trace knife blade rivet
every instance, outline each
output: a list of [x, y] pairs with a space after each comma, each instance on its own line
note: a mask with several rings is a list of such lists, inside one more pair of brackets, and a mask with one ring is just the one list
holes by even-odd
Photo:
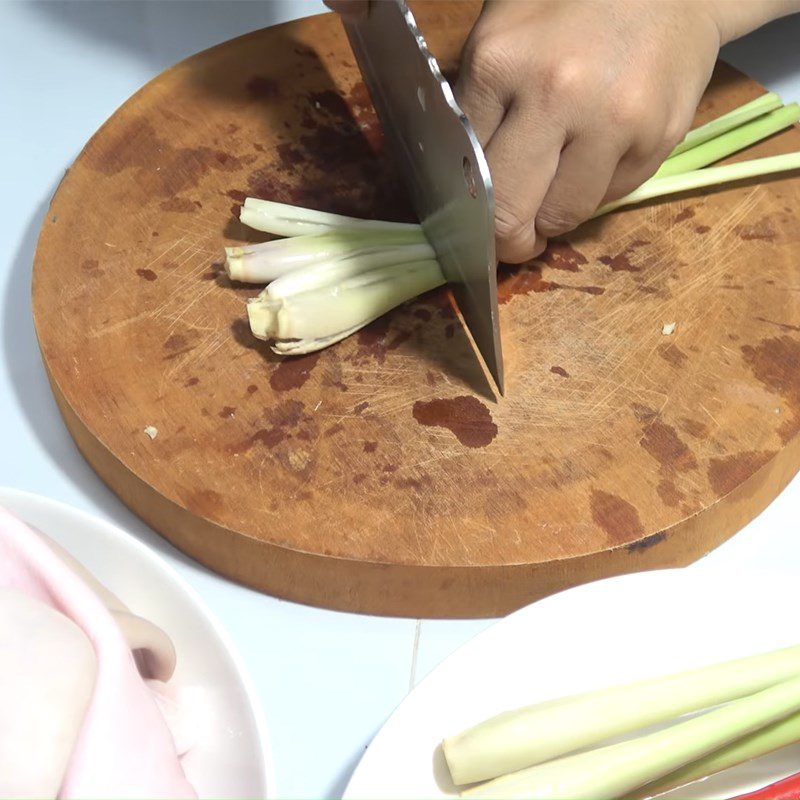
[[465, 156], [463, 159], [463, 170], [466, 187], [471, 197], [476, 199], [477, 195], [477, 190], [471, 161]]

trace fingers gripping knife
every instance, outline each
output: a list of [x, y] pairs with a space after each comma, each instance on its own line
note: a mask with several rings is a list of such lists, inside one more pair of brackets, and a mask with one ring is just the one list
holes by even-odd
[[429, 51], [404, 0], [373, 0], [366, 18], [345, 22], [350, 42], [388, 140], [407, 183], [415, 209], [449, 283], [467, 327], [502, 395], [504, 386], [503, 363], [500, 337], [493, 224], [494, 210], [492, 184], [485, 156], [468, 121], [457, 105], [452, 92]]

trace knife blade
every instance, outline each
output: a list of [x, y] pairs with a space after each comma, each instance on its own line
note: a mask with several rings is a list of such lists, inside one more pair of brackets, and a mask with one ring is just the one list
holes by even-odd
[[483, 150], [429, 49], [405, 0], [373, 0], [366, 17], [345, 21], [345, 29], [387, 139], [406, 182], [415, 209], [442, 268], [470, 335], [502, 395], [504, 390], [504, 370], [499, 325], [495, 251], [493, 230], [494, 204], [491, 178]]

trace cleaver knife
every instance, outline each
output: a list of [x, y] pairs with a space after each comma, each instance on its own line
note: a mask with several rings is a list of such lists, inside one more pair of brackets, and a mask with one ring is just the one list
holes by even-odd
[[491, 179], [484, 153], [468, 121], [455, 102], [453, 92], [428, 49], [405, 0], [371, 0], [368, 16], [344, 23], [355, 56], [393, 154], [409, 190], [413, 206], [434, 249], [466, 325], [501, 394], [504, 390], [503, 362], [500, 335], [494, 238], [494, 205]]

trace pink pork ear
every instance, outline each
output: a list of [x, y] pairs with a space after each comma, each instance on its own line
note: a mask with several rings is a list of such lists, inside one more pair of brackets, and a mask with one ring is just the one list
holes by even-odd
[[0, 641], [3, 647], [0, 662], [0, 797], [18, 798], [29, 797], [53, 798], [58, 793], [94, 690], [97, 663], [92, 645], [82, 630], [69, 619], [48, 605], [21, 592], [9, 589], [0, 589]]
[[150, 621], [131, 613], [121, 600], [108, 589], [87, 569], [67, 551], [39, 530], [34, 529], [38, 535], [58, 556], [98, 597], [113, 615], [129, 646], [136, 656], [136, 662], [144, 678], [168, 681], [173, 675], [176, 664], [176, 654], [172, 641], [162, 629]]
[[[0, 508], [0, 588], [15, 590], [69, 618], [85, 636], [91, 645], [97, 667], [91, 695], [76, 736], [69, 744], [70, 757], [64, 769], [57, 796], [61, 798], [194, 798], [196, 794], [184, 775], [169, 728], [138, 668], [128, 643], [115, 619], [115, 614], [128, 612], [117, 599], [90, 577], [89, 583], [70, 566], [30, 528], [11, 514]], [[142, 632], [146, 626], [133, 622], [130, 626], [135, 641], [153, 644], [153, 637]], [[48, 703], [39, 695], [35, 714], [44, 716]], [[154, 670], [165, 671], [170, 662], [169, 655], [159, 668], [156, 658]], [[163, 642], [154, 644], [154, 650], [164, 649]], [[115, 607], [111, 613], [106, 602]]]

